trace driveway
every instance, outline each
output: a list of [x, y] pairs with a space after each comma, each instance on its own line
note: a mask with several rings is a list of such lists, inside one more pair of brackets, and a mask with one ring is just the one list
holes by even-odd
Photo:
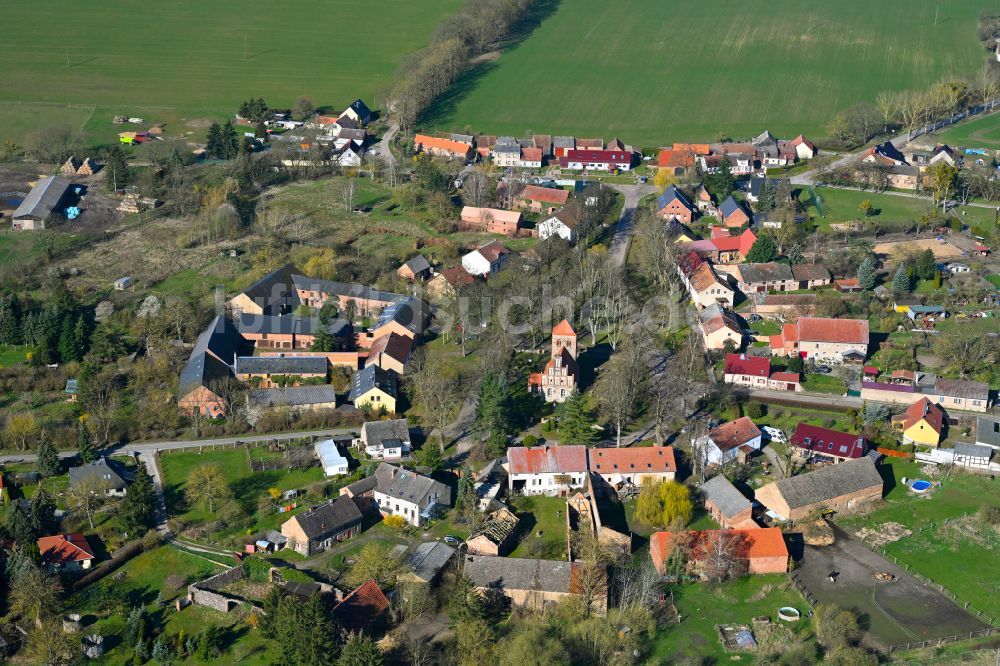
[[[989, 626], [961, 608], [933, 587], [919, 580], [873, 551], [839, 527], [834, 526], [835, 544], [824, 547], [805, 546], [802, 561], [794, 574], [821, 603], [832, 603], [856, 611], [867, 630], [865, 643], [884, 651], [891, 645], [942, 638], [984, 629]], [[876, 582], [874, 572], [887, 572], [895, 576], [894, 582]], [[835, 582], [829, 582], [830, 572], [837, 572]]]
[[624, 265], [627, 257], [633, 231], [632, 221], [640, 200], [646, 195], [656, 193], [656, 186], [646, 185], [631, 185], [609, 184], [607, 185], [624, 195], [624, 203], [619, 219], [614, 228], [612, 240], [609, 247], [608, 253], [612, 261], [619, 267]]

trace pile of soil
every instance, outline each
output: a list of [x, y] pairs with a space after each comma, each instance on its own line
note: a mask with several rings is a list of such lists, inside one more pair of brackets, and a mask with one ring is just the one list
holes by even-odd
[[856, 533], [856, 536], [863, 541], [874, 546], [881, 547], [899, 540], [911, 535], [912, 531], [898, 523], [892, 522], [887, 522], [873, 528], [863, 528]]
[[822, 547], [834, 544], [834, 534], [832, 528], [826, 520], [822, 518], [817, 518], [815, 520], [800, 524], [802, 534], [805, 544], [812, 546]]

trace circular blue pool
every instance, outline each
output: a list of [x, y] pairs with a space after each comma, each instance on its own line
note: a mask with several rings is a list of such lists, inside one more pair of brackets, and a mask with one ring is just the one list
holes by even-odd
[[924, 492], [930, 489], [932, 485], [929, 481], [923, 480], [915, 480], [911, 485], [911, 489], [917, 492]]

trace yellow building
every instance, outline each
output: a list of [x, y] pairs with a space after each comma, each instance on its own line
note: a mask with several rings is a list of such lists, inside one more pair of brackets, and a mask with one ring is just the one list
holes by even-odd
[[396, 413], [397, 385], [397, 377], [395, 373], [383, 369], [376, 365], [370, 365], [355, 373], [352, 378], [352, 385], [348, 399], [360, 410], [369, 409], [373, 411], [384, 409], [387, 414]]
[[892, 422], [894, 428], [902, 433], [904, 442], [935, 447], [939, 445], [943, 431], [944, 413], [942, 409], [927, 399], [923, 398], [909, 407], [904, 413], [894, 416]]

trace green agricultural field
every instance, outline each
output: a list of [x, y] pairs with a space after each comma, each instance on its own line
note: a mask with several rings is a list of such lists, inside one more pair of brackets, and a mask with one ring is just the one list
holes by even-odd
[[966, 122], [945, 129], [926, 138], [926, 143], [935, 142], [947, 143], [954, 146], [964, 148], [1000, 149], [1000, 115], [994, 114]]
[[[170, 135], [204, 126], [197, 119], [223, 117], [233, 113], [241, 100], [260, 95], [276, 106], [290, 106], [300, 94], [312, 95], [317, 104], [343, 106], [360, 96], [372, 104], [377, 93], [386, 89], [405, 54], [424, 47], [437, 24], [461, 5], [462, 0], [386, 0], [375, 5], [357, 0], [309, 1], [288, 7], [260, 1], [217, 0], [209, 5], [191, 0], [154, 4], [123, 0], [111, 0], [84, 7], [69, 0], [45, 0], [29, 3], [11, 3], [5, 7], [0, 68], [0, 138], [20, 138], [25, 131], [53, 125], [84, 126], [98, 138], [107, 139], [120, 129], [109, 123], [114, 114], [140, 115], [148, 122], [167, 122]], [[91, 109], [56, 112], [46, 107], [33, 122], [11, 101], [97, 107], [88, 124]]]
[[533, 132], [620, 137], [651, 147], [676, 140], [713, 140], [722, 133], [735, 137], [751, 137], [766, 128], [783, 137], [802, 133], [821, 138], [832, 115], [859, 101], [873, 101], [880, 90], [906, 90], [928, 85], [944, 75], [972, 75], [982, 66], [986, 56], [977, 41], [977, 18], [984, 5], [974, 0], [955, 0], [947, 4], [929, 0], [839, 0], [805, 4], [788, 0], [752, 4], [733, 0], [698, 0], [605, 2], [601, 0], [561, 0], [553, 15], [543, 20], [527, 40], [482, 66], [451, 98], [444, 99], [426, 125], [457, 130], [467, 128], [492, 134]]
[[922, 199], [891, 194], [859, 191], [825, 187], [816, 187], [811, 190], [803, 189], [800, 194], [800, 200], [805, 207], [807, 213], [820, 229], [829, 231], [829, 224], [856, 221], [862, 216], [858, 206], [865, 200], [871, 201], [876, 214], [871, 218], [881, 225], [907, 224], [927, 213], [930, 208], [930, 202]]

